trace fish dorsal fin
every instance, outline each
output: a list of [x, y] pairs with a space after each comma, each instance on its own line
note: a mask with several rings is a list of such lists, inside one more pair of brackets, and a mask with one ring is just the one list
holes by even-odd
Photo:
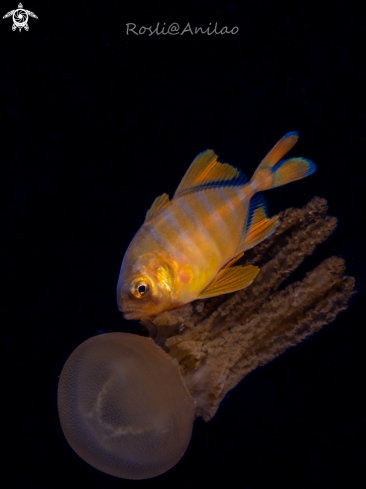
[[239, 253], [252, 248], [271, 235], [279, 224], [278, 216], [275, 216], [269, 219], [267, 216], [267, 209], [265, 200], [260, 194], [256, 194], [250, 201], [246, 222], [236, 252]]
[[245, 267], [240, 266], [228, 268], [224, 268], [220, 270], [213, 281], [202, 291], [198, 297], [199, 299], [212, 297], [237, 291], [250, 285], [259, 272], [259, 267], [250, 265]]
[[169, 202], [169, 198], [168, 194], [165, 193], [155, 199], [151, 207], [147, 212], [145, 219], [145, 223], [150, 221], [156, 216], [158, 212], [166, 206]]
[[203, 188], [217, 186], [221, 186], [225, 184], [234, 185], [243, 185], [247, 180], [245, 176], [240, 170], [229, 164], [217, 161], [218, 156], [214, 152], [213, 150], [206, 150], [198, 155], [191, 164], [176, 191], [174, 197], [179, 197], [193, 191]]

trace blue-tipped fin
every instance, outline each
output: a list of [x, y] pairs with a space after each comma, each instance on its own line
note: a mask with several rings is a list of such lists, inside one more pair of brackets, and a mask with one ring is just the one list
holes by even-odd
[[216, 187], [234, 185], [242, 185], [248, 181], [248, 180], [244, 173], [234, 166], [227, 163], [222, 163], [217, 160], [218, 157], [213, 150], [206, 150], [198, 155], [191, 164], [183, 178], [174, 195], [175, 199], [188, 193], [210, 187]]
[[267, 208], [265, 200], [261, 194], [257, 194], [251, 198], [249, 206], [247, 219], [236, 251], [238, 253], [243, 252], [254, 247], [272, 234], [280, 223], [278, 216], [273, 216], [270, 220], [267, 216]]
[[272, 169], [274, 174], [273, 183], [271, 188], [278, 187], [297, 180], [301, 179], [310, 175], [316, 171], [316, 165], [310, 160], [305, 158], [300, 157], [296, 158], [292, 158], [287, 160], [279, 161]]
[[298, 142], [299, 134], [295, 131], [288, 133], [282, 138], [278, 141], [268, 154], [267, 154], [258, 167], [257, 171], [261, 170], [264, 168], [273, 168], [274, 165]]

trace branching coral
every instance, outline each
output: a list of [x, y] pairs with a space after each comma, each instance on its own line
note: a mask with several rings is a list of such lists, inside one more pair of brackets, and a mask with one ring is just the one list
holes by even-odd
[[342, 259], [334, 257], [324, 260], [301, 281], [288, 285], [284, 290], [278, 290], [281, 284], [317, 246], [330, 236], [337, 224], [336, 218], [327, 216], [327, 202], [316, 196], [302, 209], [288, 209], [279, 215], [281, 223], [273, 235], [245, 254], [238, 264], [254, 264], [260, 267], [260, 272], [251, 286], [236, 293], [188, 304], [178, 309], [162, 313], [153, 319], [144, 319], [142, 322], [156, 342], [177, 362], [185, 383], [196, 402], [196, 416], [202, 416], [206, 421], [212, 418], [224, 396], [247, 374], [258, 366], [263, 365], [333, 320], [341, 310], [345, 309], [353, 292], [354, 278], [344, 276], [345, 265]]

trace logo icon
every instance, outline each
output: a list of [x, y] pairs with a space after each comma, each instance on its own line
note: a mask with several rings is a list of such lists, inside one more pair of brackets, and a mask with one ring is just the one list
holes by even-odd
[[28, 18], [29, 16], [37, 19], [39, 18], [32, 12], [28, 10], [23, 9], [23, 5], [19, 2], [18, 8], [9, 12], [5, 15], [4, 14], [3, 19], [7, 18], [11, 16], [13, 17], [13, 21], [12, 30], [15, 31], [17, 27], [18, 27], [20, 32], [23, 27], [27, 32], [29, 29], [28, 22]]

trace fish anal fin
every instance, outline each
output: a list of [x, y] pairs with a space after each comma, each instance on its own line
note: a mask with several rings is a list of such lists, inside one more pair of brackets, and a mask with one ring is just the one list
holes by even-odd
[[266, 218], [260, 221], [258, 221], [256, 225], [251, 225], [247, 233], [243, 242], [243, 249], [247, 250], [252, 248], [264, 240], [272, 234], [280, 223], [278, 216], [275, 216], [270, 219]]
[[164, 208], [169, 202], [169, 198], [168, 194], [165, 193], [160, 196], [156, 198], [151, 207], [147, 212], [145, 219], [145, 222], [148, 222], [152, 220], [160, 210]]
[[279, 224], [279, 220], [278, 216], [273, 216], [270, 220], [267, 216], [265, 199], [260, 195], [256, 195], [251, 200], [248, 211], [248, 218], [238, 245], [236, 252], [243, 252], [254, 247], [272, 234]]
[[228, 268], [224, 268], [220, 270], [213, 281], [202, 291], [198, 297], [200, 299], [212, 297], [237, 291], [249, 286], [259, 272], [259, 267], [250, 265], [245, 267], [240, 266]]
[[224, 269], [226, 269], [230, 267], [243, 256], [244, 256], [244, 252], [242, 252], [240, 253], [227, 263], [223, 268]]
[[232, 185], [241, 185], [247, 180], [245, 176], [240, 170], [229, 164], [217, 161], [218, 156], [214, 152], [213, 150], [206, 150], [198, 155], [191, 164], [176, 191], [174, 197], [179, 197], [189, 192], [210, 186], [220, 186], [228, 182]]

